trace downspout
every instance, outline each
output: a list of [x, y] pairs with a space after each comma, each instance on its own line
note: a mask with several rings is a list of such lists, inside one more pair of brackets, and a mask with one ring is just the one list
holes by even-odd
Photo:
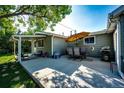
[[53, 57], [53, 43], [54, 41], [53, 40], [54, 36], [52, 34], [51, 41], [51, 54]]

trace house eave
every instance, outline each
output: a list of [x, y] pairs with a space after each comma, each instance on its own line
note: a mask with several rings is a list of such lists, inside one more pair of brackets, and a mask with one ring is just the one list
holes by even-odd
[[90, 33], [89, 36], [100, 35], [108, 33], [107, 32], [107, 30], [105, 28], [104, 30], [93, 32]]
[[43, 35], [52, 36], [65, 39], [68, 38], [66, 36], [53, 33], [45, 32], [36, 32], [35, 35]]
[[47, 37], [44, 35], [13, 35], [13, 37], [17, 37], [18, 39], [18, 37], [25, 38], [30, 38], [33, 37], [31, 38], [35, 37], [33, 38], [38, 37]]
[[109, 13], [108, 17], [107, 28], [107, 32], [110, 33], [115, 31], [116, 29], [117, 22], [119, 19], [120, 15], [124, 15], [124, 5], [123, 5], [119, 7], [110, 13]]

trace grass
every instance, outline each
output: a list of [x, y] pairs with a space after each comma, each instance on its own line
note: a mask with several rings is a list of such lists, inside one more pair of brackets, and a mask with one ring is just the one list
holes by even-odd
[[0, 88], [16, 88], [20, 87], [33, 88], [38, 87], [36, 84], [26, 72], [19, 63], [15, 62], [14, 56], [10, 54], [6, 54], [4, 55], [0, 55]]

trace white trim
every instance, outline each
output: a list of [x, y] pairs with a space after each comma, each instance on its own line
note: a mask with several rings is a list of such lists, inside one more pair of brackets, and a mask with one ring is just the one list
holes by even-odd
[[[114, 52], [117, 53], [117, 28], [116, 30], [113, 34], [113, 40], [114, 48]], [[115, 39], [115, 37], [116, 37], [116, 38]]]
[[[86, 36], [88, 37], [84, 37], [83, 40], [83, 44], [86, 45], [95, 45], [96, 43], [96, 36]], [[94, 43], [90, 43], [88, 44], [89, 43], [85, 43], [85, 39], [88, 38], [92, 38], [90, 37], [94, 37]]]
[[15, 37], [47, 37], [44, 35], [12, 35]]
[[45, 48], [43, 47], [36, 47], [39, 48]]
[[39, 34], [42, 35], [46, 35], [59, 37], [64, 38], [64, 39], [68, 37], [66, 36], [65, 36], [58, 34], [47, 32], [36, 32], [35, 35]]

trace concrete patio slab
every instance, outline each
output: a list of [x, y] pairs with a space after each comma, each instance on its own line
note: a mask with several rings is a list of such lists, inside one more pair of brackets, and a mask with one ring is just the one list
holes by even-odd
[[44, 69], [37, 71], [33, 73], [33, 76], [37, 78], [37, 81], [38, 79], [40, 83], [41, 83], [43, 87], [48, 88], [73, 88], [88, 87], [93, 87], [91, 86], [87, 83], [83, 81], [84, 82], [78, 82], [74, 80], [74, 79], [67, 75], [61, 72], [54, 70], [50, 68], [44, 68]]
[[38, 71], [42, 70], [46, 68], [52, 69], [58, 72], [60, 72], [66, 75], [75, 81], [79, 83], [80, 87], [107, 87], [105, 88], [112, 87], [124, 87], [124, 82], [118, 74], [116, 70], [115, 69], [114, 73], [111, 72], [109, 67], [109, 63], [107, 62], [103, 62], [96, 58], [93, 58], [89, 57], [86, 59], [81, 61], [77, 59], [78, 60], [69, 59], [65, 56], [62, 57], [58, 59], [46, 58], [41, 58], [25, 61], [21, 62], [21, 64], [33, 77], [39, 84], [42, 84], [42, 79], [41, 81], [36, 78], [37, 77], [32, 74]]

